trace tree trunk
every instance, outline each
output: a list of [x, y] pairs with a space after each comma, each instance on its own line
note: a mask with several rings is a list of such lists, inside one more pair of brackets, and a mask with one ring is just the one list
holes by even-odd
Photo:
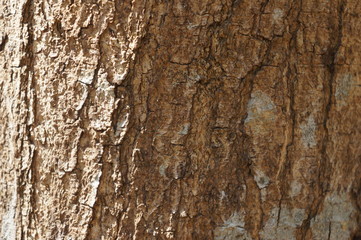
[[0, 143], [0, 180], [0, 239], [8, 240], [17, 239], [103, 239], [320, 239], [361, 239], [361, 40], [361, 5], [358, 0], [263, 0], [204, 0], [200, 1], [120, 0], [3, 0], [0, 5]]

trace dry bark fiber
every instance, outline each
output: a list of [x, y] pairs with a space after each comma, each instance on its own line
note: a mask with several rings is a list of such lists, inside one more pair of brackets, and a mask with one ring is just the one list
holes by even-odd
[[133, 239], [199, 239], [356, 240], [361, 238], [361, 4], [358, 0], [166, 0], [1, 0], [0, 7], [0, 240], [27, 239], [88, 240]]

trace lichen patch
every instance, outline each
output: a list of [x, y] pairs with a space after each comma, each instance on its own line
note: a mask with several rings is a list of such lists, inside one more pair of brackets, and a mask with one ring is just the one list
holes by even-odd
[[260, 234], [261, 238], [267, 240], [280, 239], [284, 239], [286, 238], [291, 240], [296, 239], [295, 232], [297, 228], [301, 225], [306, 216], [305, 210], [297, 208], [290, 209], [284, 206], [280, 209], [277, 207], [273, 208], [270, 213], [266, 222]]
[[351, 74], [344, 74], [337, 78], [336, 81], [336, 87], [335, 92], [336, 102], [338, 106], [345, 106], [347, 102], [347, 99], [350, 94], [351, 90], [352, 90], [353, 78]]
[[[326, 197], [324, 202], [323, 209], [311, 222], [311, 228], [314, 239], [333, 239], [344, 240], [349, 239], [350, 234], [355, 230], [356, 226], [356, 221], [353, 220], [354, 214], [356, 210], [351, 201], [350, 197], [345, 193], [336, 193], [334, 192]], [[327, 237], [330, 236], [330, 238]]]
[[316, 140], [316, 132], [317, 126], [314, 118], [311, 114], [307, 119], [305, 123], [301, 124], [301, 127], [300, 125], [302, 135], [301, 139], [303, 144], [305, 148], [310, 148], [315, 147], [317, 143]]
[[249, 234], [245, 229], [244, 214], [238, 212], [234, 212], [221, 226], [217, 227], [214, 231], [214, 234], [215, 240], [230, 240], [237, 239], [250, 240], [252, 239]]

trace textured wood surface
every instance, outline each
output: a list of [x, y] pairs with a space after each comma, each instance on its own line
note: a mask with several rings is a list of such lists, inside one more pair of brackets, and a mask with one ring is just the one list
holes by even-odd
[[0, 10], [0, 239], [62, 239], [67, 240], [90, 239], [267, 239], [288, 240], [312, 239], [361, 240], [361, 3], [357, 0], [233, 0], [168, 1], [152, 0], [1, 0]]

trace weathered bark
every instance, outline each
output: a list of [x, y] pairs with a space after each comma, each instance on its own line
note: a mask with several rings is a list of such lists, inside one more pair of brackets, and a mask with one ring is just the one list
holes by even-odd
[[0, 194], [0, 239], [302, 239], [361, 239], [361, 40], [361, 5], [358, 0], [263, 0], [204, 0], [200, 1], [110, 0], [3, 0], [0, 5], [0, 142], [1, 179]]

